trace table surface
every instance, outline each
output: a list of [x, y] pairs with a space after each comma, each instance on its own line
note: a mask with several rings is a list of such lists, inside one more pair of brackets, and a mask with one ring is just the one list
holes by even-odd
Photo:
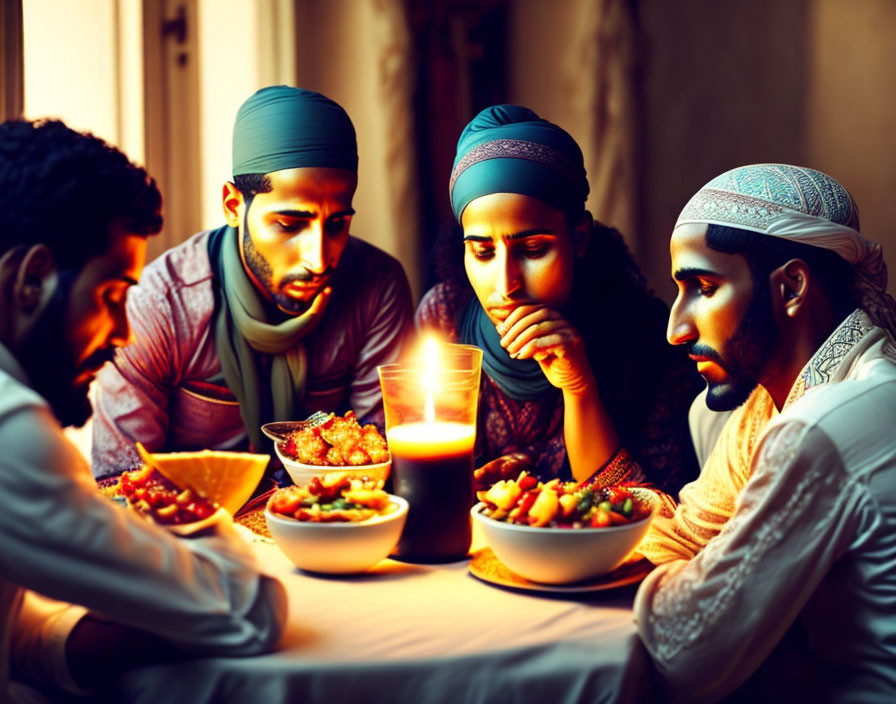
[[[464, 702], [643, 702], [651, 699], [649, 661], [634, 627], [631, 608], [636, 585], [575, 596], [507, 589], [483, 582], [469, 573], [467, 560], [443, 565], [414, 565], [386, 559], [364, 575], [329, 577], [302, 572], [293, 566], [272, 541], [239, 526], [266, 570], [280, 578], [290, 594], [289, 623], [279, 652], [248, 658], [205, 658], [137, 669], [124, 674], [112, 683], [115, 700], [134, 702], [300, 701], [305, 702]], [[474, 530], [474, 551], [483, 545], [481, 534]]]

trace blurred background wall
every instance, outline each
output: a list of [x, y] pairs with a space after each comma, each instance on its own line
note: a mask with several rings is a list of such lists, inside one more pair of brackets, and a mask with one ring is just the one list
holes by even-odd
[[896, 264], [896, 234], [891, 226], [896, 181], [896, 2], [888, 0], [420, 0], [0, 0], [4, 106], [22, 71], [9, 37], [24, 36], [24, 113], [30, 117], [58, 115], [117, 144], [157, 176], [166, 199], [166, 227], [152, 254], [220, 222], [220, 188], [229, 175], [231, 126], [239, 104], [261, 85], [284, 82], [321, 91], [341, 103], [355, 122], [359, 140], [360, 178], [353, 231], [397, 256], [404, 264], [417, 296], [435, 281], [430, 254], [435, 234], [452, 223], [446, 185], [460, 129], [479, 109], [498, 102], [518, 102], [568, 129], [584, 149], [592, 190], [588, 205], [597, 218], [621, 230], [657, 293], [670, 301], [667, 240], [678, 212], [693, 192], [716, 174], [738, 165], [766, 161], [798, 163], [828, 172], [849, 188], [859, 204], [864, 234], [883, 243], [891, 271]]

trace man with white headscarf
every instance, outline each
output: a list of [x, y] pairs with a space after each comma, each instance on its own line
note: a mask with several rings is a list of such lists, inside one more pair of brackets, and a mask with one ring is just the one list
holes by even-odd
[[[640, 586], [635, 605], [638, 627], [669, 700], [715, 701], [740, 687], [745, 700], [763, 696], [872, 701], [896, 699], [896, 623], [891, 614], [896, 588], [896, 432], [896, 304], [886, 292], [886, 271], [879, 246], [860, 235], [857, 207], [845, 188], [829, 177], [812, 169], [776, 164], [739, 167], [712, 180], [694, 196], [682, 211], [671, 238], [672, 272], [679, 289], [666, 333], [671, 343], [685, 345], [708, 386], [701, 398], [712, 411], [733, 410], [707, 457], [699, 479], [683, 488], [676, 514], [658, 517], [640, 550], [658, 566]], [[698, 427], [711, 412], [695, 408], [691, 418]]]

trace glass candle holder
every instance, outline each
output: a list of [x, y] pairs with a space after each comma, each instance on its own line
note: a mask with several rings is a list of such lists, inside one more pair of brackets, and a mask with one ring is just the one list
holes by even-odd
[[475, 441], [482, 351], [474, 346], [437, 343], [424, 345], [424, 358], [418, 363], [385, 365], [378, 368], [385, 413], [387, 440], [392, 457], [393, 492], [409, 501], [409, 510], [404, 530], [396, 550], [396, 557], [411, 562], [442, 562], [462, 559], [468, 555], [472, 536], [469, 510], [473, 503], [473, 454]]

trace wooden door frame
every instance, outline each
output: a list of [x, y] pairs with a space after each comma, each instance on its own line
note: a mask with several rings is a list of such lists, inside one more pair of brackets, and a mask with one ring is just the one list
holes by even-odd
[[163, 212], [165, 223], [161, 236], [150, 239], [148, 260], [185, 240], [201, 227], [201, 158], [199, 132], [199, 96], [198, 11], [197, 0], [142, 0], [144, 55], [144, 71], [145, 157], [147, 170], [156, 179], [164, 199]]
[[24, 57], [23, 34], [23, 15], [22, 0], [0, 0], [0, 121], [22, 116], [24, 105]]

